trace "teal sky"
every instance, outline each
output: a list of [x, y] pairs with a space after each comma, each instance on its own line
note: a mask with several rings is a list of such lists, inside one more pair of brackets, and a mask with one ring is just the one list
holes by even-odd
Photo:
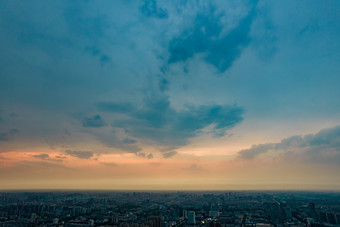
[[[338, 188], [339, 177], [335, 175], [340, 169], [340, 2], [335, 0], [297, 1], [86, 1], [79, 2], [60, 1], [0, 1], [0, 168], [10, 175], [0, 174], [0, 178], [9, 183], [3, 188], [44, 187], [42, 174], [31, 180], [35, 184], [19, 185], [19, 179], [29, 179], [21, 171], [33, 172], [42, 167], [51, 171], [57, 169], [56, 181], [69, 173], [72, 166], [76, 166], [71, 179], [84, 179], [82, 166], [90, 164], [100, 169], [111, 168], [116, 178], [125, 178], [127, 187], [134, 188], [134, 174], [140, 171], [142, 179], [165, 178], [161, 188], [176, 187], [176, 174], [195, 179], [203, 172], [217, 175], [213, 185], [223, 179], [230, 179], [230, 183], [246, 184], [248, 178], [255, 179], [251, 184], [264, 183], [272, 185], [274, 176], [265, 174], [277, 166], [281, 168], [276, 174], [285, 180], [274, 183], [280, 185], [289, 184], [291, 188], [303, 179], [303, 185], [315, 185], [323, 179], [324, 188]], [[294, 178], [294, 171], [299, 172], [299, 167], [322, 167], [322, 171], [310, 171], [315, 178], [308, 176], [308, 171]], [[179, 163], [181, 171], [173, 175], [165, 174], [173, 163]], [[250, 170], [240, 170], [240, 165], [256, 166], [264, 163], [253, 176]], [[156, 170], [151, 163], [158, 163], [159, 175], [152, 175]], [[293, 160], [295, 164], [290, 171], [283, 171]], [[140, 163], [136, 168], [124, 168], [132, 163]], [[241, 174], [245, 182], [234, 180]], [[66, 183], [64, 187], [73, 187]], [[235, 174], [235, 178], [227, 178]]]

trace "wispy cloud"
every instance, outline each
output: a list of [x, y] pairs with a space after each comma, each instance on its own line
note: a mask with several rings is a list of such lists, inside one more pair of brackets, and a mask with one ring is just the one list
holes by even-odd
[[172, 157], [178, 153], [177, 151], [170, 151], [163, 153], [163, 155], [164, 158], [168, 158]]
[[40, 153], [42, 154], [33, 155], [33, 157], [39, 159], [49, 161], [61, 162], [64, 160], [60, 158], [59, 157], [61, 156], [57, 156], [54, 158], [50, 157], [50, 155], [46, 153]]
[[141, 13], [145, 16], [148, 17], [153, 17], [162, 19], [168, 17], [168, 13], [167, 10], [163, 9], [164, 8], [159, 7], [156, 0], [145, 0], [142, 6], [139, 8]]
[[84, 119], [82, 125], [85, 127], [92, 127], [96, 128], [106, 126], [107, 124], [101, 117], [100, 115], [94, 115], [96, 116], [86, 118]]
[[211, 132], [216, 136], [223, 136], [228, 129], [232, 128], [243, 120], [243, 109], [237, 106], [221, 105], [202, 105], [197, 107], [189, 106], [184, 110], [178, 111], [172, 108], [168, 97], [161, 94], [146, 97], [142, 106], [136, 106], [130, 103], [117, 103], [113, 102], [99, 103], [98, 106], [99, 111], [123, 114], [124, 118], [115, 117], [112, 126], [116, 128], [120, 128], [124, 129], [126, 133], [132, 137], [140, 139], [146, 139], [151, 141], [156, 144], [164, 146], [182, 146], [187, 144], [188, 139], [196, 136], [207, 126], [213, 125]]
[[117, 163], [113, 162], [99, 162], [102, 164], [109, 167], [115, 167], [119, 166]]
[[331, 164], [340, 164], [340, 126], [336, 127], [322, 130], [315, 134], [311, 134], [304, 136], [294, 136], [284, 139], [278, 143], [270, 143], [266, 144], [254, 145], [249, 149], [243, 150], [238, 153], [238, 157], [245, 160], [251, 160], [257, 158], [261, 154], [269, 154], [281, 160], [296, 162], [294, 161], [301, 162], [326, 163]]
[[68, 155], [79, 158], [80, 159], [90, 159], [93, 155], [93, 153], [89, 151], [83, 151], [71, 150], [67, 150], [64, 152]]

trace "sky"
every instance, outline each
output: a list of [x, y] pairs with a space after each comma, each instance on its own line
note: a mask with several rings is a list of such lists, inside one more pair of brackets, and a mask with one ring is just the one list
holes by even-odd
[[176, 190], [285, 190], [340, 190], [340, 2], [335, 0], [289, 1], [217, 1], [158, 1], [154, 0], [140, 1], [48, 1], [44, 0], [24, 1], [0, 1], [0, 190], [19, 189]]

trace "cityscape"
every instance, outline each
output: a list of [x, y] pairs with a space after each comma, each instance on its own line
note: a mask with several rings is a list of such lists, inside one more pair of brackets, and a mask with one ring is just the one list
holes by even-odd
[[194, 192], [184, 191], [172, 192], [150, 191], [140, 192], [126, 191], [47, 191], [35, 192], [14, 191], [10, 192], [0, 192], [0, 227], [31, 226], [53, 226], [57, 227], [78, 226], [101, 226], [106, 227], [110, 226], [125, 227], [154, 227], [199, 226], [203, 227], [260, 226], [266, 227], [275, 226], [295, 227], [309, 226], [314, 227], [340, 226], [340, 192], [284, 191], [200, 191]]
[[98, 1], [42, 0], [0, 0], [0, 227], [280, 227], [340, 227], [340, 0], [102, 0]]

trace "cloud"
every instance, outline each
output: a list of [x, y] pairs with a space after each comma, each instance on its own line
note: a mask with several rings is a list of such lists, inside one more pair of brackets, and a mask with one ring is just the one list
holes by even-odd
[[266, 144], [254, 145], [249, 149], [240, 151], [237, 157], [245, 160], [250, 160], [256, 158], [259, 154], [263, 154], [267, 153], [277, 158], [282, 160], [321, 163], [336, 164], [340, 164], [340, 126], [336, 127], [322, 130], [315, 134], [311, 134], [304, 136], [294, 136], [284, 139], [278, 143], [270, 143]]
[[151, 153], [150, 153], [146, 156], [148, 159], [152, 159], [153, 158], [153, 154]]
[[110, 57], [107, 55], [103, 55], [105, 54], [101, 55], [100, 60], [101, 66], [103, 66], [108, 63], [111, 62], [111, 57]]
[[0, 155], [0, 159], [6, 160], [9, 159], [5, 157], [1, 155]]
[[137, 142], [138, 141], [133, 139], [127, 138], [121, 140], [116, 134], [115, 132], [106, 132], [108, 131], [100, 132], [92, 132], [91, 130], [90, 134], [94, 135], [95, 138], [102, 143], [109, 147], [113, 147], [130, 152], [131, 153], [136, 153], [142, 150], [139, 146], [136, 145]]
[[45, 153], [37, 155], [33, 155], [33, 157], [41, 159], [49, 159], [49, 155]]
[[109, 55], [105, 54], [103, 54], [101, 50], [97, 47], [93, 47], [94, 46], [90, 47], [86, 47], [85, 50], [85, 51], [90, 53], [93, 56], [99, 56], [100, 65], [103, 67], [104, 66], [108, 63], [109, 63], [113, 60], [112, 59]]
[[146, 157], [146, 153], [142, 152], [139, 152], [135, 154], [137, 155], [135, 156], [144, 157], [142, 158]]
[[[40, 168], [46, 169], [55, 168], [65, 169], [70, 168], [65, 166], [64, 165], [51, 162], [39, 161], [21, 161], [18, 165], [18, 167], [16, 168], [29, 167], [30, 170]], [[27, 171], [29, 171], [28, 169]]]
[[125, 117], [115, 117], [112, 126], [116, 128], [124, 129], [127, 134], [134, 138], [145, 139], [162, 146], [182, 146], [187, 144], [189, 138], [196, 137], [206, 126], [212, 126], [211, 132], [216, 136], [223, 136], [227, 130], [233, 127], [242, 121], [243, 109], [237, 106], [223, 105], [201, 105], [196, 107], [188, 106], [183, 110], [176, 110], [171, 107], [169, 97], [162, 94], [152, 94], [144, 99], [143, 105], [135, 106], [129, 103], [98, 103], [98, 109], [105, 112], [118, 113]]
[[82, 125], [85, 127], [95, 127], [93, 128], [103, 127], [107, 125], [107, 123], [99, 116], [101, 115], [95, 115], [95, 116], [87, 118], [84, 119]]
[[90, 159], [93, 155], [93, 153], [89, 151], [77, 151], [67, 150], [64, 152], [68, 155], [79, 158], [80, 159]]
[[97, 104], [98, 109], [105, 112], [112, 112], [121, 113], [125, 113], [133, 111], [134, 107], [131, 103], [122, 103], [106, 102], [102, 102]]
[[1, 132], [0, 135], [0, 141], [8, 141], [10, 140], [10, 136], [11, 137], [18, 133], [20, 131], [17, 129], [12, 129], [7, 132]]
[[177, 154], [177, 151], [171, 151], [163, 153], [163, 157], [165, 158], [169, 158]]
[[125, 138], [122, 142], [125, 144], [133, 144], [137, 142], [137, 141], [133, 139]]
[[11, 129], [10, 132], [10, 134], [14, 135], [15, 134], [19, 132], [19, 130], [14, 128], [15, 129]]
[[186, 29], [177, 37], [170, 41], [168, 50], [170, 54], [168, 61], [169, 64], [180, 62], [184, 62], [192, 58], [197, 54], [203, 54], [203, 58], [207, 63], [213, 65], [220, 73], [224, 72], [230, 68], [235, 60], [240, 56], [242, 51], [251, 41], [249, 36], [251, 25], [256, 15], [255, 11], [256, 3], [254, 5], [247, 15], [239, 21], [238, 25], [227, 32], [224, 32], [225, 25], [222, 23], [223, 13], [217, 13], [215, 6], [210, 6], [206, 12], [198, 13], [192, 25]]
[[61, 159], [66, 159], [68, 157], [64, 156], [55, 156], [56, 158]]
[[157, 6], [157, 1], [155, 0], [145, 0], [144, 3], [139, 9], [142, 14], [147, 17], [153, 17], [162, 19], [167, 18], [168, 18], [168, 12], [164, 9]]
[[99, 162], [102, 164], [109, 167], [116, 167], [119, 165], [117, 163], [111, 162]]
[[167, 80], [164, 76], [158, 75], [158, 82], [159, 90], [162, 92], [169, 90], [169, 86], [170, 84], [169, 80]]
[[207, 171], [207, 170], [200, 166], [196, 164], [193, 164], [187, 168], [184, 168], [182, 169], [190, 172], [193, 173], [202, 173]]
[[[63, 160], [59, 158], [61, 156], [56, 156], [56, 158], [51, 158], [48, 154], [44, 153], [36, 155], [33, 155], [34, 159], [35, 158], [43, 160], [58, 162], [62, 162]], [[65, 156], [64, 158], [66, 158]]]
[[136, 153], [137, 156], [149, 159], [152, 159], [153, 158], [153, 154], [151, 153], [147, 154], [144, 152], [140, 152]]
[[246, 149], [241, 151], [238, 153], [240, 158], [246, 160], [252, 159], [256, 156], [262, 153], [266, 153], [267, 152], [274, 147], [274, 145], [270, 143], [269, 144], [265, 144], [253, 145], [252, 146], [250, 149]]
[[9, 139], [7, 133], [0, 133], [0, 141], [8, 141]]

